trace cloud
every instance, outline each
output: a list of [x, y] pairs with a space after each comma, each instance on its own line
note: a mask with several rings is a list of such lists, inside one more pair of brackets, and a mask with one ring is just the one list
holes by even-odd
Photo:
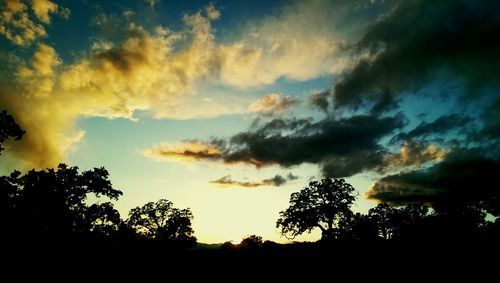
[[58, 9], [58, 5], [48, 0], [34, 0], [32, 6], [32, 8], [36, 16], [42, 23], [46, 24], [50, 24], [51, 19], [50, 18], [50, 14], [54, 14], [57, 13]]
[[500, 137], [500, 98], [496, 98], [485, 108], [481, 114], [482, 121], [484, 125], [483, 130], [482, 128], [478, 135], [473, 138], [483, 141], [486, 140], [496, 143]]
[[297, 101], [289, 96], [285, 95], [286, 96], [275, 93], [271, 93], [254, 102], [249, 106], [249, 112], [257, 112], [269, 116], [280, 114], [286, 111], [293, 106]]
[[[271, 16], [242, 28], [242, 37], [217, 43], [211, 22], [222, 15], [210, 4], [202, 11], [186, 15], [182, 18], [185, 27], [176, 32], [161, 26], [148, 30], [136, 23], [125, 23], [115, 27], [114, 34], [119, 40], [103, 43], [99, 38], [94, 42], [92, 49], [82, 53], [71, 62], [62, 62], [55, 49], [47, 44], [38, 46], [32, 61], [17, 67], [18, 71], [10, 83], [3, 85], [0, 106], [10, 111], [28, 133], [14, 148], [27, 167], [41, 168], [56, 165], [64, 160], [65, 153], [85, 134], [74, 127], [76, 119], [80, 117], [98, 117], [135, 119], [134, 111], [146, 110], [155, 118], [186, 118], [214, 116], [237, 111], [237, 107], [210, 107], [219, 101], [201, 105], [194, 103], [197, 83], [208, 80], [235, 87], [255, 86], [272, 83], [282, 77], [299, 80], [304, 80], [337, 72], [345, 67], [346, 61], [338, 57], [346, 38], [333, 28], [334, 21], [341, 21], [351, 5], [340, 3], [336, 4], [320, 1], [303, 2], [299, 1]], [[26, 46], [47, 35], [44, 25], [49, 24], [54, 15], [67, 17], [70, 12], [48, 0], [30, 2], [10, 0], [1, 6], [0, 32], [16, 44]], [[251, 159], [246, 158], [244, 162], [251, 163]], [[333, 17], [331, 11], [339, 16]]]
[[44, 44], [40, 44], [37, 50], [34, 55], [33, 66], [34, 70], [41, 75], [48, 76], [52, 76], [54, 73], [54, 67], [61, 64], [61, 60], [58, 57], [57, 53], [53, 48], [49, 46]]
[[207, 48], [213, 38], [209, 21], [198, 13], [184, 18], [188, 30], [186, 34], [189, 38], [184, 48], [175, 51], [172, 45], [184, 37], [163, 27], [156, 27], [152, 33], [135, 24], [128, 25], [126, 35], [123, 41], [108, 45], [103, 45], [82, 56], [70, 64], [63, 64], [53, 47], [41, 43], [36, 50], [33, 59], [27, 64], [19, 67], [13, 83], [4, 85], [0, 99], [0, 106], [11, 113], [27, 133], [25, 137], [11, 148], [26, 168], [42, 168], [56, 165], [65, 160], [64, 156], [85, 133], [73, 127], [78, 117], [134, 118], [134, 110], [149, 110], [156, 118], [175, 117], [180, 101], [195, 94], [191, 83], [209, 74], [210, 56], [207, 56]]
[[399, 153], [390, 155], [390, 157], [386, 160], [386, 164], [384, 170], [393, 169], [399, 169], [402, 167], [407, 167], [409, 166], [418, 167], [429, 162], [438, 162], [444, 160], [448, 152], [432, 144], [426, 146], [426, 145], [412, 141], [407, 141], [401, 148]]
[[[493, 75], [498, 68], [500, 56], [496, 48], [499, 44], [497, 36], [500, 24], [497, 12], [500, 8], [500, 2], [487, 0], [473, 1], [459, 1], [447, 0], [436, 3], [430, 0], [423, 1], [402, 1], [382, 17], [366, 31], [363, 37], [356, 45], [355, 52], [359, 54], [358, 63], [333, 86], [334, 99], [336, 107], [349, 106], [360, 106], [368, 102], [376, 104], [383, 100], [391, 102], [404, 93], [411, 93], [441, 76], [462, 83], [470, 95], [478, 94], [485, 86], [499, 87], [497, 76]], [[392, 103], [381, 103], [388, 105]]]
[[259, 181], [242, 181], [232, 180], [231, 175], [227, 175], [215, 180], [209, 182], [212, 184], [223, 187], [238, 187], [253, 188], [263, 186], [273, 186], [278, 187], [283, 185], [287, 183], [287, 179], [280, 175], [276, 175], [273, 177], [268, 179], [264, 179]]
[[308, 103], [314, 107], [324, 112], [328, 112], [329, 102], [329, 98], [331, 95], [329, 91], [318, 91], [311, 93], [308, 97]]
[[429, 123], [425, 122], [420, 123], [417, 127], [408, 132], [399, 134], [392, 138], [392, 142], [402, 141], [414, 139], [424, 139], [430, 135], [436, 135], [445, 134], [458, 128], [464, 127], [473, 121], [470, 117], [454, 113], [442, 116]]
[[219, 148], [197, 141], [187, 141], [180, 144], [164, 144], [143, 150], [143, 155], [154, 159], [160, 161], [189, 161], [212, 160], [217, 160], [222, 158], [222, 153]]
[[211, 3], [205, 7], [205, 12], [209, 20], [215, 20], [219, 19], [220, 15], [221, 15], [220, 11], [219, 11], [214, 7], [212, 3]]
[[338, 177], [350, 176], [372, 167], [379, 163], [384, 154], [384, 149], [378, 145], [378, 140], [405, 124], [403, 117], [397, 116], [378, 119], [374, 117], [360, 115], [347, 118], [337, 119], [329, 118], [313, 123], [308, 120], [291, 120], [275, 119], [259, 128], [248, 132], [242, 132], [230, 138], [224, 152], [224, 162], [247, 162], [258, 167], [275, 164], [287, 167], [304, 163], [319, 163], [325, 176]]
[[493, 153], [489, 156], [484, 154], [483, 149], [477, 148], [475, 149], [458, 149], [448, 155], [445, 160], [429, 168], [417, 170], [386, 176], [375, 183], [365, 195], [369, 199], [398, 204], [404, 204], [413, 202], [448, 203], [467, 201], [481, 200], [500, 193], [497, 186], [493, 185], [500, 171], [500, 162]]
[[368, 169], [372, 169], [382, 164], [387, 153], [385, 149], [378, 143], [380, 139], [390, 134], [396, 129], [403, 127], [405, 123], [404, 117], [397, 115], [393, 117], [379, 118], [371, 116], [360, 115], [339, 119], [327, 118], [317, 122], [312, 122], [308, 119], [274, 119], [267, 123], [249, 131], [239, 133], [227, 139], [215, 139], [205, 142], [199, 142], [208, 147], [213, 147], [217, 149], [217, 155], [199, 159], [222, 162], [228, 164], [249, 164], [258, 168], [273, 165], [288, 167], [305, 163], [319, 163], [325, 176], [334, 177], [343, 177], [350, 176]]
[[309, 1], [296, 1], [279, 12], [255, 23], [246, 26], [239, 32], [243, 38], [234, 40], [231, 44], [217, 46], [217, 65], [219, 69], [219, 78], [223, 83], [238, 87], [246, 87], [270, 84], [283, 77], [295, 80], [307, 80], [321, 76], [335, 74], [339, 74], [351, 64], [348, 55], [343, 53], [349, 40], [359, 35], [365, 23], [374, 19], [378, 13], [373, 11], [369, 12], [370, 8], [362, 4], [365, 1], [330, 1], [313, 0]]
[[287, 178], [290, 182], [291, 181], [295, 180], [299, 178], [300, 177], [292, 174], [293, 173], [288, 173]]
[[155, 8], [155, 6], [162, 0], [142, 0], [151, 8]]
[[17, 72], [18, 80], [22, 83], [25, 90], [32, 97], [47, 97], [52, 93], [55, 83], [55, 68], [63, 63], [54, 49], [46, 44], [39, 44], [32, 59], [30, 66], [20, 66]]
[[[44, 25], [50, 24], [51, 20], [51, 15], [59, 15], [65, 18], [68, 18], [70, 13], [69, 9], [61, 7], [50, 0], [35, 0], [31, 1], [11, 0], [7, 0], [4, 4], [0, 6], [0, 33], [15, 44], [22, 46], [28, 46], [40, 38], [47, 36], [47, 35]], [[29, 11], [32, 10], [36, 18], [36, 20]]]

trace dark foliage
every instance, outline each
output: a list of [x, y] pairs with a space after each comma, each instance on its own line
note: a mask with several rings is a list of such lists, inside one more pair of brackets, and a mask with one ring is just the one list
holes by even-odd
[[0, 112], [0, 155], [3, 150], [2, 144], [10, 137], [14, 138], [16, 140], [20, 140], [25, 133], [25, 131], [21, 129], [21, 127], [16, 123], [14, 119], [7, 111], [3, 110], [1, 111]]
[[191, 221], [193, 218], [190, 208], [184, 209], [173, 208], [173, 203], [165, 199], [161, 199], [156, 202], [150, 202], [140, 207], [136, 207], [130, 211], [127, 223], [130, 227], [134, 229], [141, 235], [147, 238], [157, 240], [168, 241], [182, 245], [191, 246], [196, 243], [196, 238], [193, 234], [194, 232], [191, 226]]
[[120, 218], [118, 213], [110, 202], [89, 205], [86, 200], [90, 194], [97, 198], [104, 197], [116, 200], [122, 194], [120, 190], [113, 189], [111, 183], [108, 179], [108, 172], [103, 168], [96, 168], [79, 174], [77, 167], [69, 167], [64, 164], [60, 164], [57, 169], [31, 170], [23, 175], [16, 171], [9, 176], [0, 177], [0, 187], [2, 214], [3, 222], [8, 225], [6, 231], [11, 236], [24, 239], [64, 241], [75, 239], [93, 234], [109, 235], [118, 228]]
[[348, 221], [352, 216], [351, 207], [355, 199], [354, 188], [343, 179], [326, 179], [310, 182], [309, 186], [300, 191], [291, 195], [290, 200], [290, 207], [286, 210], [280, 212], [280, 217], [276, 223], [276, 227], [281, 229], [281, 233], [287, 237], [293, 238], [305, 232], [309, 232], [316, 227], [322, 230], [322, 239], [338, 239], [343, 237], [346, 230]]

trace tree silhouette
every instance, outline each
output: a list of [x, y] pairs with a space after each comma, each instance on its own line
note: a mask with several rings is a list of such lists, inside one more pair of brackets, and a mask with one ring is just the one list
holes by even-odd
[[336, 239], [341, 238], [347, 227], [348, 221], [352, 215], [351, 207], [356, 197], [354, 193], [355, 189], [343, 179], [331, 179], [327, 178], [320, 181], [309, 182], [309, 186], [298, 192], [292, 194], [290, 198], [290, 208], [280, 212], [280, 218], [277, 220], [276, 227], [281, 229], [281, 234], [288, 238], [293, 238], [305, 232], [309, 232], [316, 227], [322, 230], [322, 239]]
[[6, 141], [5, 140], [11, 137], [17, 140], [21, 139], [25, 132], [21, 128], [15, 121], [13, 117], [4, 110], [3, 110], [1, 111], [0, 112], [0, 155], [3, 150], [2, 144]]
[[[30, 237], [35, 236], [40, 239], [52, 239], [56, 238], [68, 240], [78, 235], [86, 234], [92, 231], [93, 227], [104, 220], [102, 216], [107, 214], [113, 209], [111, 203], [99, 205], [88, 205], [87, 200], [88, 196], [92, 194], [95, 198], [106, 197], [116, 200], [123, 192], [112, 188], [112, 184], [108, 179], [108, 172], [103, 168], [95, 168], [80, 174], [77, 167], [69, 167], [64, 164], [60, 164], [57, 169], [31, 170], [22, 176], [17, 170], [7, 177], [2, 177], [0, 182], [2, 194], [2, 201], [6, 206], [5, 217], [11, 219], [10, 223], [14, 225], [9, 230], [21, 237]], [[119, 219], [118, 211], [114, 211], [114, 219]], [[101, 215], [98, 217], [90, 215]]]
[[357, 240], [374, 240], [378, 238], [378, 228], [375, 222], [369, 215], [361, 214], [362, 213], [357, 213], [353, 215], [349, 221], [348, 226], [348, 232], [345, 237], [348, 239]]
[[239, 246], [243, 248], [257, 248], [262, 246], [263, 244], [263, 238], [260, 236], [255, 235], [251, 235], [246, 237], [240, 242]]
[[395, 224], [397, 217], [398, 211], [387, 203], [380, 203], [375, 207], [370, 209], [368, 213], [369, 216], [375, 224], [377, 228], [379, 236], [384, 239], [390, 239], [394, 238], [395, 230]]
[[377, 228], [378, 236], [385, 240], [396, 239], [401, 239], [403, 238], [408, 239], [417, 237], [425, 237], [425, 230], [429, 230], [425, 226], [424, 221], [428, 215], [428, 206], [418, 203], [409, 204], [401, 208], [397, 208], [393, 207], [387, 203], [380, 203], [375, 207], [370, 209], [368, 215]]
[[193, 218], [192, 212], [189, 208], [185, 209], [178, 209], [173, 207], [173, 203], [165, 199], [161, 199], [156, 202], [150, 202], [140, 207], [133, 208], [129, 213], [128, 225], [136, 230], [140, 234], [151, 239], [172, 241], [191, 245], [195, 243], [196, 239], [193, 235], [194, 231], [191, 227], [191, 221]]
[[122, 221], [121, 220], [119, 212], [114, 208], [112, 203], [107, 202], [100, 204], [93, 204], [87, 208], [84, 215], [83, 224], [81, 227], [90, 232], [99, 236], [110, 236], [116, 233], [118, 230]]

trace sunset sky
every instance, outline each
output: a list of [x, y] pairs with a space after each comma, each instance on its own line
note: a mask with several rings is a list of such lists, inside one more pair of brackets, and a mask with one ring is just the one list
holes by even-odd
[[[13, 170], [43, 169], [64, 162], [84, 170], [103, 166], [109, 171], [113, 186], [125, 193], [115, 205], [125, 219], [130, 208], [163, 198], [171, 200], [177, 208], [191, 207], [194, 215], [193, 228], [199, 242], [216, 243], [232, 240], [237, 242], [246, 235], [255, 234], [274, 241], [286, 242], [275, 227], [279, 211], [287, 208], [290, 194], [323, 177], [345, 178], [360, 192], [354, 210], [365, 212], [379, 200], [399, 204], [455, 195], [473, 198], [486, 193], [493, 188], [472, 188], [470, 180], [483, 177], [500, 168], [500, 80], [498, 76], [500, 65], [500, 1], [420, 0], [243, 1], [91, 0], [2, 0], [0, 6], [0, 109], [6, 109], [27, 132], [21, 141], [8, 141], [0, 158], [0, 173], [7, 174]], [[296, 240], [316, 240], [321, 234], [317, 231]]]

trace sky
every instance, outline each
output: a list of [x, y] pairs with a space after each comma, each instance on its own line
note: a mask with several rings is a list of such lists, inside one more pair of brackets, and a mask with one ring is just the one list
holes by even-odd
[[[125, 193], [114, 205], [125, 219], [131, 208], [165, 197], [180, 208], [190, 207], [194, 215], [193, 226], [198, 241], [207, 243], [238, 242], [245, 236], [255, 234], [276, 242], [288, 242], [274, 227], [280, 211], [287, 208], [290, 194], [301, 190], [311, 181], [326, 177], [345, 178], [360, 193], [353, 209], [363, 213], [381, 201], [399, 205], [417, 201], [430, 202], [455, 198], [474, 199], [497, 193], [498, 188], [484, 185], [500, 173], [500, 82], [497, 71], [500, 66], [500, 2], [491, 0], [396, 1], [390, 0], [228, 1], [109, 0], [8, 0], [0, 2], [0, 108], [9, 111], [26, 133], [21, 141], [8, 141], [0, 159], [0, 173], [53, 167], [63, 162], [84, 170], [103, 166], [109, 171], [113, 186]], [[317, 240], [321, 233], [314, 231], [295, 240]]]

